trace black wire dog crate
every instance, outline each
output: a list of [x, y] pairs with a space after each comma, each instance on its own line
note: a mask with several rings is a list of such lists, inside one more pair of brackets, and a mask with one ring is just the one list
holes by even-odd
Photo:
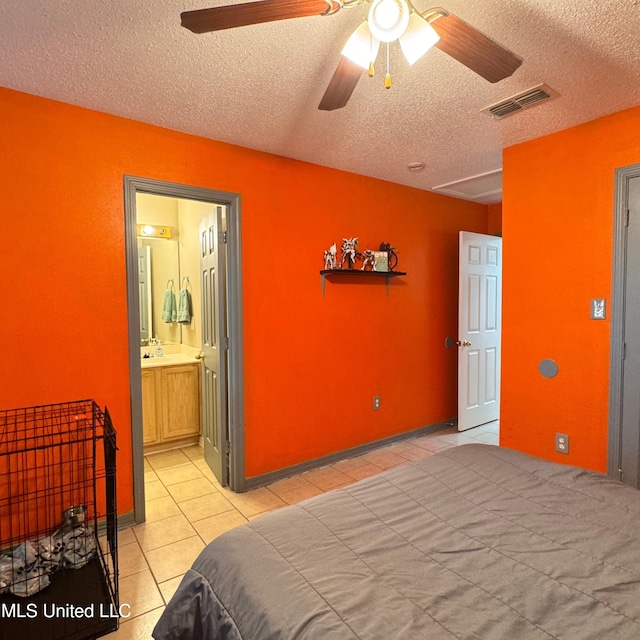
[[116, 467], [116, 434], [107, 410], [103, 411], [92, 399], [74, 402], [0, 411], [0, 640], [19, 638], [31, 640], [83, 640], [100, 637], [117, 629], [119, 608], [117, 558]]

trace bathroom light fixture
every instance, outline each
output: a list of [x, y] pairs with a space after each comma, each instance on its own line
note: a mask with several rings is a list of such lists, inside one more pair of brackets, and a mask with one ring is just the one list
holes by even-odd
[[399, 40], [402, 51], [409, 65], [413, 64], [438, 42], [439, 36], [430, 24], [416, 12], [408, 0], [374, 0], [366, 20], [351, 35], [342, 51], [342, 55], [363, 68], [369, 70], [369, 75], [373, 76], [373, 66], [378, 54], [380, 42], [388, 43]]
[[139, 237], [162, 238], [171, 238], [171, 227], [165, 226], [160, 226], [137, 224], [137, 234]]

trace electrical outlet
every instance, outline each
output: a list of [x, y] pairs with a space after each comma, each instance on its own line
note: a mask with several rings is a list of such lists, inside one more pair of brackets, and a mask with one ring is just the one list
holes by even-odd
[[556, 433], [556, 443], [555, 450], [560, 453], [567, 454], [569, 453], [569, 436], [565, 434]]
[[373, 410], [376, 411], [380, 409], [380, 396], [374, 396], [373, 399]]

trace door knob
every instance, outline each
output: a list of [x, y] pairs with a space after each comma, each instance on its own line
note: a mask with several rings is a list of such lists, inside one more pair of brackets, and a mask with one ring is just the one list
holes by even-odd
[[457, 346], [471, 346], [471, 342], [465, 340], [463, 341], [458, 340], [456, 343]]
[[199, 360], [204, 359], [204, 354], [201, 352], [194, 357]]

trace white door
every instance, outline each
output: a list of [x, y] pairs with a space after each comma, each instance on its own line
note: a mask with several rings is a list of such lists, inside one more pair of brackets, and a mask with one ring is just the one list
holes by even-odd
[[502, 266], [502, 239], [494, 236], [461, 231], [459, 243], [459, 297], [458, 346], [458, 430], [462, 431], [499, 418], [500, 369]]
[[206, 461], [221, 485], [226, 486], [228, 482], [227, 371], [226, 282], [225, 264], [226, 260], [224, 238], [226, 230], [225, 208], [217, 205], [213, 211], [200, 222], [202, 317], [202, 348], [203, 358], [202, 395], [204, 455]]

